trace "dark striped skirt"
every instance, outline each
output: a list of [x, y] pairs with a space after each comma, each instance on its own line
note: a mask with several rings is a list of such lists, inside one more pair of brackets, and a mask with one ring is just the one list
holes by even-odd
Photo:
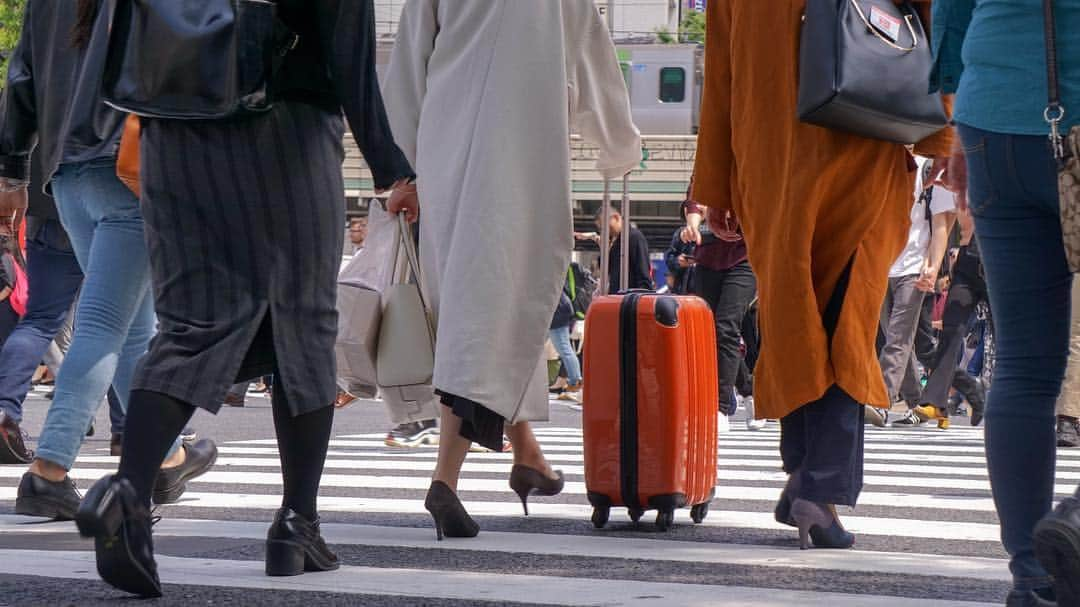
[[336, 281], [342, 251], [344, 208], [342, 118], [304, 103], [282, 102], [265, 115], [235, 122], [145, 121], [141, 140], [143, 206], [159, 331], [137, 373], [133, 388], [159, 392], [216, 413], [231, 383], [275, 372], [275, 390], [283, 389], [295, 416], [331, 405], [336, 394], [333, 348], [337, 330]]

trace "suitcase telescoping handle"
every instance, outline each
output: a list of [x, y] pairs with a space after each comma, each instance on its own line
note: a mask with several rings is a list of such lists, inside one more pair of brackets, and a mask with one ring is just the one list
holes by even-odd
[[[627, 292], [629, 288], [629, 270], [630, 240], [629, 236], [630, 220], [629, 173], [623, 176], [622, 185], [622, 202], [620, 211], [622, 219], [622, 233], [620, 237], [620, 279], [619, 292]], [[611, 250], [610, 236], [611, 188], [610, 180], [605, 180], [603, 194], [603, 214], [601, 230], [601, 287], [603, 295], [609, 292], [610, 279], [609, 266]]]

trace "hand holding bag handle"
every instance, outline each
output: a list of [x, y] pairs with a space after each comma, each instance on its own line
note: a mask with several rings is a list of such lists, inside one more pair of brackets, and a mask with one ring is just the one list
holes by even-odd
[[[377, 372], [378, 382], [381, 387], [395, 387], [425, 385], [431, 383], [434, 369], [435, 333], [431, 309], [421, 287], [420, 270], [416, 248], [404, 215], [398, 214], [398, 245], [395, 252], [394, 267], [398, 266], [400, 250], [404, 248], [407, 259], [407, 268], [395, 275], [394, 283], [383, 295], [383, 314], [378, 343]], [[410, 282], [410, 277], [415, 277], [415, 281]]]

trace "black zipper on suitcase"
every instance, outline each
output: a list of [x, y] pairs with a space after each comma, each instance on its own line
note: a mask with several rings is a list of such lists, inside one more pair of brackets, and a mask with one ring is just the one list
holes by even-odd
[[638, 437], [637, 374], [637, 310], [641, 294], [627, 294], [621, 303], [619, 324], [621, 344], [619, 350], [620, 358], [620, 459], [621, 493], [624, 505], [634, 509], [641, 509], [638, 492]]

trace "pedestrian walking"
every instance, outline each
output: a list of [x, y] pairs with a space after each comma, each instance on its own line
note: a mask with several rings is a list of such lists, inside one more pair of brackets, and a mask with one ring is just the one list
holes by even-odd
[[[148, 119], [141, 124], [142, 198], [159, 330], [134, 379], [119, 472], [97, 482], [86, 495], [78, 520], [82, 534], [96, 537], [98, 572], [108, 584], [140, 596], [161, 595], [153, 554], [149, 506], [155, 474], [171, 443], [199, 407], [216, 414], [232, 384], [273, 373], [272, 405], [284, 486], [283, 501], [267, 536], [266, 574], [295, 575], [308, 571], [337, 569], [339, 561], [321, 539], [316, 501], [332, 426], [336, 385], [334, 356], [336, 283], [343, 244], [342, 110], [372, 172], [377, 190], [400, 187], [414, 176], [408, 163], [393, 142], [376, 79], [373, 2], [283, 0], [276, 5], [281, 24], [296, 34], [278, 72], [271, 110], [235, 120]], [[96, 23], [107, 26], [107, 11], [103, 10]], [[80, 9], [98, 4], [93, 0], [80, 0]], [[94, 29], [91, 48], [103, 32]]]
[[[425, 505], [433, 516], [438, 536], [473, 537], [480, 531], [457, 497], [458, 477], [472, 441], [501, 452], [504, 428], [513, 446], [511, 485], [525, 503], [530, 494], [555, 495], [563, 489], [563, 477], [549, 466], [528, 422], [547, 419], [549, 406], [544, 348], [550, 322], [562, 293], [573, 247], [569, 138], [572, 129], [599, 146], [598, 170], [606, 179], [622, 176], [641, 161], [640, 138], [631, 120], [628, 96], [607, 28], [593, 3], [574, 0], [523, 2], [512, 0], [463, 0], [453, 3], [430, 0], [409, 0], [404, 8], [387, 78], [387, 97], [395, 136], [418, 170], [418, 197], [392, 196], [390, 212], [420, 213], [421, 259], [425, 289], [437, 316], [434, 385], [443, 401], [439, 458]], [[477, 273], [475, 260], [487, 258], [496, 251], [499, 258]]]
[[928, 381], [917, 401], [918, 405], [909, 412], [908, 416], [894, 422], [895, 426], [908, 427], [935, 420], [940, 429], [947, 429], [950, 425], [949, 391], [954, 388], [964, 396], [972, 408], [971, 425], [979, 425], [984, 416], [987, 389], [982, 379], [971, 375], [962, 363], [969, 330], [976, 318], [978, 304], [986, 300], [986, 285], [982, 263], [971, 217], [966, 209], [960, 211], [960, 246], [950, 272], [950, 284], [942, 316], [942, 328], [934, 361], [928, 370]]
[[684, 242], [682, 237], [683, 231], [681, 227], [673, 234], [671, 243], [665, 254], [665, 261], [668, 271], [668, 282], [670, 293], [680, 295], [690, 294], [692, 290], [694, 269], [694, 253], [696, 245], [693, 241], [689, 242]]
[[1054, 154], [1046, 139], [1050, 132], [1048, 104], [1048, 26], [1056, 32], [1057, 65], [1053, 75], [1060, 80], [1061, 106], [1068, 108], [1059, 127], [1063, 133], [1080, 122], [1080, 35], [1080, 1], [1052, 0], [1056, 23], [1047, 18], [1042, 0], [999, 2], [977, 0], [973, 2], [936, 2], [934, 8], [936, 66], [932, 85], [956, 94], [956, 114], [960, 137], [947, 180], [957, 190], [965, 190], [985, 271], [996, 340], [995, 378], [986, 409], [986, 443], [990, 480], [1014, 583], [1007, 605], [1076, 605], [1080, 600], [1080, 546], [1073, 546], [1050, 571], [1036, 557], [1034, 531], [1039, 520], [1050, 513], [1054, 497], [1055, 443], [1055, 406], [1061, 392], [1069, 350], [1072, 277], [1065, 255]]
[[[648, 241], [640, 229], [633, 225], [626, 226], [621, 213], [617, 208], [610, 208], [609, 219], [611, 243], [598, 243], [599, 246], [608, 246], [610, 252], [608, 265], [609, 287], [609, 294], [618, 293], [620, 281], [622, 251], [621, 239], [625, 237], [630, 238], [629, 271], [628, 288], [652, 291], [656, 289], [652, 276]], [[597, 213], [595, 219], [597, 227], [600, 230], [605, 210], [601, 208]]]
[[[33, 452], [28, 448], [25, 433], [21, 428], [23, 405], [39, 365], [43, 359], [48, 362], [53, 340], [62, 332], [83, 279], [83, 275], [66, 232], [60, 222], [53, 197], [44, 193], [45, 181], [40, 161], [44, 154], [56, 154], [45, 149], [56, 137], [56, 133], [39, 133], [39, 150], [31, 163], [31, 177], [26, 200], [26, 275], [28, 286], [27, 310], [0, 349], [0, 464], [29, 464], [33, 459]], [[12, 107], [16, 90], [8, 88], [0, 99], [0, 134], [13, 131], [6, 126], [17, 112]], [[18, 192], [0, 194], [0, 219], [10, 218], [23, 203]], [[50, 369], [54, 377], [59, 373], [58, 359]], [[0, 142], [0, 153], [14, 142]]]
[[346, 247], [348, 254], [353, 255], [363, 249], [365, 240], [366, 240], [368, 231], [368, 221], [366, 217], [355, 217], [350, 220], [348, 230], [348, 243]]
[[1065, 382], [1056, 407], [1057, 419], [1057, 446], [1068, 448], [1080, 447], [1080, 282], [1074, 281], [1072, 300], [1072, 318], [1069, 359]]
[[[714, 225], [721, 229], [729, 209], [739, 219], [759, 286], [762, 348], [755, 373], [756, 416], [782, 419], [781, 455], [790, 480], [776, 508], [776, 520], [799, 528], [817, 547], [848, 548], [855, 540], [840, 524], [834, 505], [854, 505], [862, 488], [864, 403], [883, 408], [890, 405], [873, 348], [890, 266], [905, 245], [914, 179], [905, 147], [801, 123], [796, 119], [799, 41], [805, 1], [763, 2], [755, 0], [731, 0], [710, 5], [707, 14], [706, 75], [692, 199], [708, 208]], [[924, 144], [918, 148], [931, 157], [937, 152]]]
[[557, 352], [567, 375], [568, 386], [563, 390], [559, 398], [575, 399], [583, 388], [583, 381], [581, 365], [577, 354], [571, 342], [571, 333], [576, 320], [573, 303], [568, 292], [569, 288], [569, 283], [562, 294], [549, 330], [549, 339]]
[[[891, 400], [899, 397], [912, 409], [918, 405], [922, 387], [914, 348], [927, 295], [934, 292], [948, 246], [949, 234], [955, 218], [955, 196], [941, 185], [935, 186], [935, 180], [942, 168], [937, 168], [933, 160], [924, 158], [917, 160], [919, 169], [910, 216], [911, 224], [905, 249], [889, 269], [888, 289], [881, 313], [881, 330], [885, 338], [879, 357], [888, 396]], [[888, 420], [888, 411], [869, 407], [866, 412], [867, 418], [878, 426], [885, 426]]]
[[[44, 178], [54, 194], [59, 215], [85, 278], [80, 293], [72, 340], [56, 382], [55, 395], [40, 436], [35, 457], [19, 486], [15, 509], [18, 514], [72, 520], [82, 498], [69, 474], [97, 409], [113, 384], [122, 406], [127, 402], [135, 366], [154, 332], [155, 316], [149, 293], [149, 268], [138, 199], [116, 177], [115, 153], [124, 116], [103, 104], [98, 87], [108, 36], [73, 41], [70, 36], [80, 15], [49, 1], [34, 0], [27, 5], [22, 36], [13, 56], [3, 100], [3, 132], [0, 136], [0, 175], [7, 180], [7, 196], [22, 205], [26, 199], [28, 159], [38, 139]], [[154, 468], [153, 485], [155, 503], [174, 503], [184, 491], [188, 480], [206, 471], [217, 450], [211, 441], [183, 447], [177, 431], [169, 440], [168, 456]], [[101, 33], [107, 33], [108, 20], [98, 20]]]
[[704, 220], [707, 209], [688, 199], [683, 206], [688, 225], [681, 232], [681, 240], [695, 245], [692, 293], [703, 298], [712, 309], [716, 325], [718, 359], [719, 400], [722, 417], [720, 423], [721, 430], [730, 426], [729, 418], [736, 412], [740, 397], [752, 397], [752, 392], [748, 392], [741, 330], [745, 317], [756, 294], [757, 282], [748, 260], [746, 245], [739, 222], [732, 212], [727, 212], [720, 232], [714, 231]]

